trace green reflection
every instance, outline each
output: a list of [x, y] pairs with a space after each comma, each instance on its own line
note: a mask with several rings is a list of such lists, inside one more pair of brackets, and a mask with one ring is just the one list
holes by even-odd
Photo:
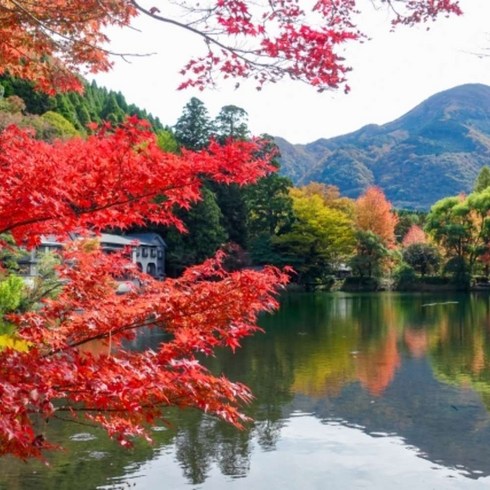
[[[146, 462], [155, 459], [164, 449], [169, 452], [168, 465], [177, 465], [184, 481], [197, 486], [209, 481], [217, 471], [228, 478], [247, 478], [257, 453], [277, 450], [282, 431], [293, 411], [304, 408], [322, 418], [330, 415], [377, 430], [396, 431], [402, 437], [417, 437], [417, 445], [456, 462], [468, 454], [470, 442], [460, 440], [468, 431], [479, 430], [489, 425], [489, 418], [482, 408], [463, 413], [460, 409], [468, 399], [476, 407], [477, 392], [490, 410], [490, 303], [487, 295], [444, 295], [387, 293], [379, 294], [319, 293], [286, 295], [277, 314], [261, 317], [264, 332], [246, 340], [236, 354], [222, 350], [206, 361], [211, 370], [247, 384], [257, 398], [245, 410], [255, 420], [242, 432], [197, 411], [171, 411], [168, 415], [173, 427], [154, 432], [155, 446], [138, 443], [129, 451], [120, 448], [95, 429], [56, 421], [47, 428], [67, 450], [50, 456], [50, 468], [31, 462], [26, 464], [8, 459], [0, 459], [0, 489], [90, 489], [102, 486], [124, 488], [125, 475], [132, 474]], [[149, 335], [139, 341], [138, 348], [148, 348], [162, 340]], [[447, 423], [460, 428], [459, 437], [449, 432]], [[490, 434], [485, 433], [476, 443], [490, 440]], [[468, 426], [462, 425], [462, 414]]]

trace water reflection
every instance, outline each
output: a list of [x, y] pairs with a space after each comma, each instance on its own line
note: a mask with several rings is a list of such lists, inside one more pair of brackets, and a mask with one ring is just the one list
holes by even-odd
[[[488, 296], [389, 294], [367, 295], [332, 294], [298, 295], [287, 296], [279, 313], [261, 319], [266, 333], [247, 340], [236, 355], [223, 351], [207, 361], [212, 370], [248, 384], [257, 397], [247, 411], [256, 421], [242, 433], [197, 411], [169, 412], [174, 428], [156, 430], [154, 447], [139, 444], [130, 452], [118, 449], [99, 432], [55, 423], [51, 430], [69, 452], [52, 455], [52, 469], [0, 459], [0, 488], [17, 489], [84, 488], [155, 488], [153, 481], [166, 482], [165, 488], [277, 488], [325, 488], [324, 481], [328, 478], [330, 488], [393, 488], [394, 477], [399, 488], [488, 488], [490, 471], [490, 304]], [[158, 335], [139, 339], [135, 348], [146, 348], [163, 340]]]

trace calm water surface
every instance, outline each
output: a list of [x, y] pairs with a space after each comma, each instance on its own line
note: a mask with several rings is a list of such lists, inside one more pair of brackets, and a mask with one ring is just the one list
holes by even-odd
[[[400, 294], [356, 295], [340, 294], [288, 295], [278, 313], [261, 320], [266, 333], [247, 340], [236, 355], [220, 351], [209, 367], [250, 385], [257, 398], [247, 411], [256, 421], [242, 433], [196, 411], [169, 413], [173, 428], [155, 427], [153, 447], [140, 443], [131, 451], [120, 449], [99, 431], [86, 426], [50, 422], [51, 437], [67, 449], [50, 456], [50, 468], [36, 462], [25, 464], [9, 458], [0, 459], [0, 490], [35, 489], [78, 490], [103, 489], [335, 489], [490, 489], [490, 298], [486, 295], [408, 295]], [[160, 337], [140, 338], [140, 349], [159, 342]]]

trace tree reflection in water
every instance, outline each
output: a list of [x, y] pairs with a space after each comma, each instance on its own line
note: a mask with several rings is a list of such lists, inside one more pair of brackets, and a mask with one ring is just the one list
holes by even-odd
[[[86, 429], [56, 422], [51, 429], [69, 452], [50, 455], [51, 466], [48, 470], [34, 463], [23, 465], [9, 459], [0, 461], [0, 488], [16, 489], [69, 488], [73, 490], [91, 488], [120, 481], [143, 470], [145, 464], [158, 458], [163, 448], [177, 460], [178, 470], [188, 483], [195, 485], [213, 482], [217, 473], [232, 479], [248, 478], [259, 455], [280, 450], [281, 434], [290, 426], [296, 412], [307, 413], [328, 424], [332, 422], [358, 427], [368, 434], [396, 434], [426, 458], [450, 467], [461, 466], [471, 478], [490, 474], [490, 303], [488, 297], [476, 295], [428, 295], [383, 293], [374, 295], [335, 294], [295, 294], [284, 297], [280, 312], [261, 318], [265, 333], [247, 339], [235, 355], [223, 350], [205, 361], [213, 372], [225, 374], [250, 386], [256, 398], [246, 411], [254, 420], [241, 432], [197, 411], [169, 411], [171, 428], [155, 432], [155, 447], [139, 443], [131, 452], [119, 449], [98, 432], [87, 429], [94, 439], [82, 440], [77, 436]], [[135, 348], [149, 348], [165, 339], [150, 336], [138, 340]], [[74, 475], [81, 470], [89, 477], [80, 482]], [[164, 471], [169, 472], [172, 457], [168, 456]]]

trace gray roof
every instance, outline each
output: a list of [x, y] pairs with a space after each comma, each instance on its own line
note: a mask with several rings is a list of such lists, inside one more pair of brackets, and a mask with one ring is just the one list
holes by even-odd
[[[167, 247], [164, 241], [157, 233], [139, 233], [124, 235], [120, 235], [105, 233], [100, 233], [100, 241], [102, 245], [122, 247], [130, 246], [134, 246], [136, 241], [138, 241], [140, 245], [147, 246], [160, 246]], [[62, 243], [56, 239], [54, 235], [41, 236], [41, 245], [61, 247]], [[70, 235], [72, 240], [78, 237], [75, 235]]]
[[156, 246], [160, 246], [167, 247], [166, 243], [160, 235], [152, 232], [146, 233], [132, 233], [125, 236], [133, 240], [137, 240], [143, 245]]
[[134, 240], [132, 240], [120, 235], [101, 233], [100, 236], [100, 241], [102, 245], [115, 245], [124, 247], [125, 246], [130, 246], [134, 244]]

